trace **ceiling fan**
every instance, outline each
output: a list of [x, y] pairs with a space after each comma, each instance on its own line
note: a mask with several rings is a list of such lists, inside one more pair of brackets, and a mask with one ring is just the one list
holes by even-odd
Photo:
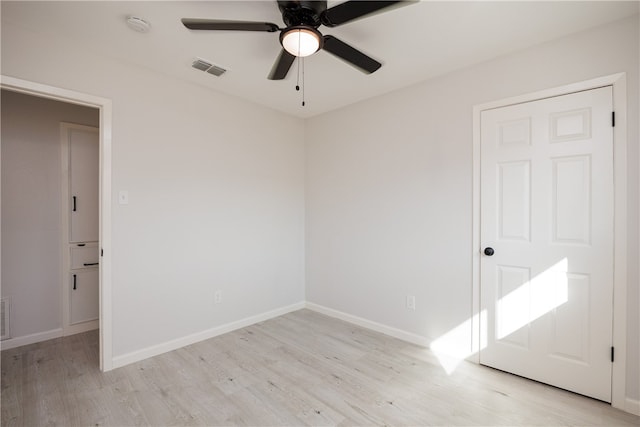
[[281, 80], [285, 78], [296, 57], [308, 56], [322, 49], [349, 63], [367, 74], [373, 73], [380, 68], [382, 64], [332, 35], [322, 35], [318, 29], [322, 25], [329, 27], [335, 27], [386, 9], [411, 4], [417, 0], [401, 1], [368, 1], [352, 0], [327, 8], [327, 1], [307, 1], [277, 0], [286, 27], [280, 28], [277, 24], [268, 22], [198, 19], [183, 18], [182, 22], [185, 27], [192, 30], [237, 31], [280, 32], [280, 43], [283, 48], [268, 77], [272, 80]]

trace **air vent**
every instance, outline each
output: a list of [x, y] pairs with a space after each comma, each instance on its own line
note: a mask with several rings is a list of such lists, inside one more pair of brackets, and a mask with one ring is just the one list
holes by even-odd
[[198, 59], [193, 62], [192, 67], [202, 71], [206, 71], [208, 69], [213, 65], [209, 63], [199, 59]]
[[205, 61], [201, 59], [197, 59], [192, 63], [192, 67], [199, 70], [204, 71], [208, 73], [219, 77], [227, 71], [227, 70], [219, 66], [211, 64], [210, 62]]
[[225, 69], [215, 65], [212, 65], [207, 71], [207, 73], [212, 74], [219, 77], [220, 76], [226, 72], [226, 70]]
[[10, 338], [10, 330], [9, 326], [10, 312], [10, 299], [0, 299], [0, 312], [1, 310], [0, 319], [0, 340], [4, 340]]

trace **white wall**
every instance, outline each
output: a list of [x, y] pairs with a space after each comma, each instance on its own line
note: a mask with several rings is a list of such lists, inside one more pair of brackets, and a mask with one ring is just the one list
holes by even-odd
[[60, 122], [64, 121], [98, 127], [98, 110], [25, 95], [3, 90], [1, 97], [2, 215], [2, 296], [11, 298], [11, 336], [20, 337], [60, 329], [61, 325], [61, 184]]
[[[113, 164], [112, 260], [113, 270], [113, 354], [115, 358], [304, 300], [304, 145], [299, 136], [304, 132], [301, 120], [144, 69], [129, 66], [75, 47], [73, 40], [40, 35], [6, 24], [2, 29], [2, 74], [112, 99], [113, 108], [112, 160]], [[118, 190], [129, 190], [129, 205], [117, 205]], [[213, 293], [222, 290], [222, 303], [214, 306]]]
[[[638, 291], [638, 165], [638, 38], [638, 16], [629, 19], [500, 58], [308, 120], [306, 124], [307, 270], [307, 300], [318, 304], [425, 337], [427, 341], [436, 339], [467, 320], [472, 314], [472, 109], [474, 105], [624, 71], [627, 75], [629, 118], [628, 168], [629, 294], [628, 312], [627, 397], [640, 398]], [[405, 309], [405, 295], [416, 295], [416, 311]]]

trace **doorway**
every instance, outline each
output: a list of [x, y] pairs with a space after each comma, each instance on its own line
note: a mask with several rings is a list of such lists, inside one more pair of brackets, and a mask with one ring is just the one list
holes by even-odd
[[[98, 232], [100, 244], [100, 267], [98, 291], [99, 295], [99, 336], [100, 370], [107, 371], [112, 369], [111, 288], [111, 155], [111, 101], [104, 98], [5, 76], [1, 76], [0, 85], [3, 90], [34, 96], [97, 109], [99, 118], [99, 219]], [[28, 344], [35, 337], [25, 337], [26, 341], [17, 343], [13, 346]], [[52, 334], [51, 338], [62, 335], [61, 327], [58, 331], [48, 331]], [[2, 348], [9, 348], [3, 343]]]

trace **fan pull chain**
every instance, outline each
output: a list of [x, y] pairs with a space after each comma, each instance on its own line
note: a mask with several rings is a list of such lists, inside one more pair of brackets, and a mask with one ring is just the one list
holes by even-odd
[[[300, 91], [300, 90], [302, 86], [302, 104], [303, 108], [306, 104], [305, 99], [304, 75], [305, 74], [304, 67], [304, 57], [298, 57], [297, 66], [297, 81], [296, 88], [295, 86], [296, 91]], [[302, 74], [302, 82], [300, 85], [300, 77]]]
[[304, 56], [302, 59], [302, 105], [304, 108], [305, 104], [305, 73], [304, 60]]
[[[300, 84], [299, 86], [300, 80], [300, 57], [298, 57], [297, 66], [297, 76], [296, 91], [299, 91], [300, 89]], [[301, 33], [299, 29], [298, 31], [298, 54], [300, 51], [301, 37]]]
[[[300, 91], [300, 76], [301, 72], [300, 71], [301, 66], [300, 64], [302, 61], [302, 106], [305, 107], [305, 102], [304, 79], [304, 57], [297, 56], [297, 81], [295, 87], [296, 91]], [[298, 43], [298, 54], [300, 51], [301, 37], [300, 33], [302, 32], [298, 31], [299, 38]]]
[[300, 84], [299, 86], [300, 80], [300, 62], [301, 58], [299, 57], [298, 56], [297, 65], [297, 80], [296, 85], [295, 87], [296, 91], [300, 91]]

